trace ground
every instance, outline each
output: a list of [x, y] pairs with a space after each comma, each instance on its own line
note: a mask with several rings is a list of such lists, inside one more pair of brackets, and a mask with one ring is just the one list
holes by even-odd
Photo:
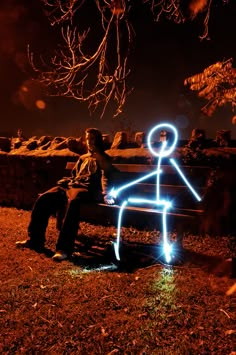
[[0, 272], [1, 276], [0, 307], [0, 354], [126, 354], [171, 355], [208, 354], [231, 355], [236, 354], [235, 340], [236, 336], [236, 293], [230, 294], [229, 290], [236, 282], [230, 278], [230, 254], [227, 237], [204, 237], [189, 235], [184, 237], [184, 249], [180, 255], [176, 249], [176, 263], [172, 266], [164, 265], [160, 256], [159, 233], [155, 231], [140, 231], [130, 228], [124, 231], [124, 245], [122, 251], [122, 264], [117, 268], [111, 243], [115, 237], [115, 227], [103, 227], [82, 223], [82, 230], [84, 234], [76, 244], [76, 255], [70, 260], [57, 263], [52, 261], [51, 256], [54, 250], [57, 232], [54, 218], [50, 220], [47, 237], [47, 253], [40, 254], [28, 249], [20, 250], [15, 247], [15, 241], [25, 238], [30, 212], [13, 208], [1, 208], [0, 209]]

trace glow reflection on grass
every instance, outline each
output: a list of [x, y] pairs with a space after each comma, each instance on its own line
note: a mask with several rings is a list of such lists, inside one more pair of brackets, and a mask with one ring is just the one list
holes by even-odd
[[68, 270], [68, 274], [72, 277], [76, 277], [81, 275], [82, 274], [86, 274], [91, 272], [108, 271], [113, 271], [118, 268], [117, 267], [117, 266], [113, 264], [109, 265], [100, 265], [102, 266], [87, 268], [89, 267], [83, 268], [75, 268]]
[[172, 312], [176, 310], [177, 306], [176, 305], [176, 297], [175, 276], [175, 272], [172, 268], [168, 267], [164, 267], [158, 275], [156, 279], [152, 280], [150, 287], [150, 296], [146, 299], [145, 306], [146, 309], [152, 318], [160, 317], [161, 318], [167, 318], [171, 316]]

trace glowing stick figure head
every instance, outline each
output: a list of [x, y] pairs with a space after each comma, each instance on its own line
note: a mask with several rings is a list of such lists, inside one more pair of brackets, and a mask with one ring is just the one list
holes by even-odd
[[[151, 131], [149, 132], [147, 140], [148, 146], [149, 149], [152, 154], [157, 157], [165, 157], [171, 154], [175, 148], [178, 138], [178, 133], [176, 129], [173, 125], [167, 123], [163, 123], [157, 125], [153, 127]], [[152, 145], [152, 140], [154, 141], [153, 137], [157, 132], [163, 130], [171, 130], [173, 134], [172, 142], [168, 142], [164, 141], [162, 144], [162, 149], [158, 151], [153, 148]]]

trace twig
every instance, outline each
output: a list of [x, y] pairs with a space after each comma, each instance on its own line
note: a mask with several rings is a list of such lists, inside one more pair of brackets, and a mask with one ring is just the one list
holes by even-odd
[[219, 310], [224, 313], [229, 319], [231, 318], [227, 312], [225, 310], [221, 309]]

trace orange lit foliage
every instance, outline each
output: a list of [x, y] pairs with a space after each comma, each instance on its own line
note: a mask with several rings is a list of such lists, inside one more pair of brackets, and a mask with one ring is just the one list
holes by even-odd
[[185, 79], [185, 84], [192, 90], [197, 92], [199, 97], [201, 97], [207, 100], [207, 104], [201, 109], [206, 115], [211, 116], [215, 111], [217, 107], [222, 106], [228, 103], [231, 104], [232, 111], [234, 111], [236, 104], [236, 69], [232, 67], [232, 59], [224, 61], [215, 63], [207, 68], [201, 73], [195, 75]]

